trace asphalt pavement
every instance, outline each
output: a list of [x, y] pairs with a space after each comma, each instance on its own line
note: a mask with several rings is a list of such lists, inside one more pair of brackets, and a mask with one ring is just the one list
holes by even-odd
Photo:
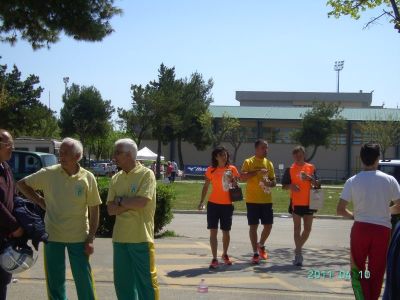
[[[176, 213], [173, 222], [166, 228], [175, 232], [178, 237], [156, 239], [156, 258], [159, 281], [161, 289], [161, 299], [201, 299], [196, 290], [201, 279], [205, 279], [209, 289], [206, 299], [288, 299], [353, 299], [351, 285], [348, 277], [349, 261], [349, 238], [352, 221], [337, 219], [315, 219], [310, 238], [304, 249], [304, 267], [296, 267], [292, 265], [293, 253], [293, 237], [292, 220], [286, 216], [275, 217], [272, 232], [267, 243], [267, 249], [270, 257], [267, 261], [255, 266], [250, 264], [251, 250], [248, 234], [247, 218], [242, 215], [234, 215], [231, 236], [231, 244], [229, 253], [234, 261], [233, 266], [222, 266], [216, 271], [209, 270], [210, 254], [205, 214], [186, 214]], [[112, 258], [112, 246], [111, 239], [95, 239], [95, 253], [91, 259], [99, 299], [116, 299], [113, 283]], [[9, 290], [9, 299], [47, 299], [43, 268], [43, 257], [40, 253], [37, 263], [31, 270], [17, 275]], [[67, 291], [70, 300], [77, 299], [71, 272], [67, 267]], [[219, 238], [221, 247], [221, 236]]]

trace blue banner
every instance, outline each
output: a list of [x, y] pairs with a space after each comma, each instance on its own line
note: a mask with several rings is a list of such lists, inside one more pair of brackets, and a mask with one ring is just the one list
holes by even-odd
[[208, 166], [196, 165], [185, 165], [185, 169], [184, 171], [185, 175], [204, 175]]

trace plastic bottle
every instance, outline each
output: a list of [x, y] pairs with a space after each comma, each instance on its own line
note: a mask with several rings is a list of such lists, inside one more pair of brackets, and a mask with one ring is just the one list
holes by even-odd
[[197, 299], [205, 300], [208, 299], [208, 287], [205, 281], [205, 279], [201, 279], [200, 283], [197, 289]]

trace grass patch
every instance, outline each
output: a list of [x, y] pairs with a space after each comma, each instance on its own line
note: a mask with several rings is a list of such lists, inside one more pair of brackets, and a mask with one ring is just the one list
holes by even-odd
[[[201, 197], [201, 191], [203, 186], [202, 182], [189, 181], [183, 182], [177, 181], [171, 185], [175, 191], [176, 198], [172, 203], [172, 209], [177, 210], [197, 210], [198, 205]], [[317, 214], [326, 215], [336, 215], [336, 207], [339, 200], [342, 189], [340, 188], [327, 186], [323, 187], [325, 195], [325, 200], [323, 209], [319, 210]], [[276, 187], [272, 189], [272, 195], [274, 211], [276, 213], [287, 213], [289, 202], [289, 192], [280, 188], [282, 187]], [[244, 201], [234, 203], [236, 211], [246, 211], [246, 206]], [[106, 177], [98, 177], [99, 185], [109, 186], [108, 185], [110, 178]], [[243, 192], [245, 195], [246, 184], [242, 183], [239, 185], [243, 188]], [[352, 210], [352, 204], [351, 202], [348, 209]], [[163, 184], [163, 181], [158, 181], [158, 184]], [[211, 186], [208, 191], [211, 192]]]
[[[194, 183], [176, 182], [173, 184], [176, 194], [176, 199], [172, 204], [172, 208], [178, 210], [196, 210], [198, 206], [201, 196], [201, 192], [203, 185], [202, 183]], [[336, 207], [339, 200], [342, 189], [325, 187], [324, 189], [325, 195], [325, 201], [323, 209], [319, 210], [317, 214], [330, 215], [336, 215]], [[272, 190], [273, 207], [275, 213], [287, 213], [289, 202], [289, 192], [280, 188], [282, 187], [277, 187]], [[244, 201], [234, 203], [236, 211], [246, 211], [246, 206]], [[240, 184], [245, 195], [246, 184]], [[209, 192], [212, 191], [210, 187]]]

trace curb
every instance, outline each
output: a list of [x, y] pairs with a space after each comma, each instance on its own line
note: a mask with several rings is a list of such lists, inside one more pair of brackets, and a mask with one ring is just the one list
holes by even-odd
[[[206, 211], [190, 210], [173, 210], [172, 209], [173, 213], [180, 214], [206, 214]], [[314, 217], [318, 219], [323, 219], [344, 220], [348, 220], [340, 216], [328, 215], [315, 215]], [[287, 213], [274, 213], [274, 217], [287, 218], [291, 218], [291, 215]], [[247, 215], [247, 213], [245, 212], [235, 212], [232, 214], [237, 215]]]

